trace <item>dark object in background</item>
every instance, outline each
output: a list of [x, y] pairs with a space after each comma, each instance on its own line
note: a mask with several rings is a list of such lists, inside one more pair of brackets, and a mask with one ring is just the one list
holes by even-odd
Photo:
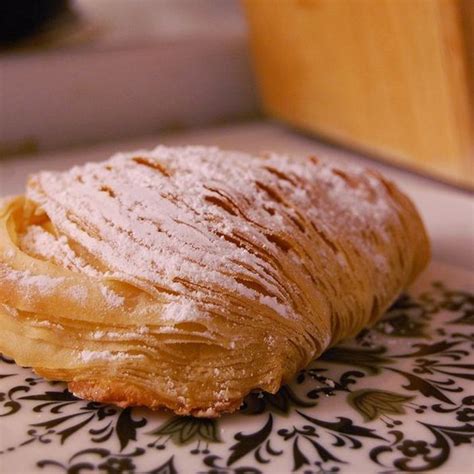
[[42, 30], [50, 21], [55, 19], [60, 15], [69, 10], [69, 0], [0, 0], [0, 46], [7, 46], [11, 45], [17, 41], [22, 40]]

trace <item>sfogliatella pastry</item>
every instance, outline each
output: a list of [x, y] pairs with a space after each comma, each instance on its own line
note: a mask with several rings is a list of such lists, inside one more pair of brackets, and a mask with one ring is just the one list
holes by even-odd
[[165, 407], [179, 414], [211, 417], [238, 409], [245, 395], [254, 389], [274, 392], [328, 347], [372, 324], [425, 266], [429, 257], [429, 244], [421, 219], [409, 199], [378, 173], [355, 166], [336, 166], [311, 157], [304, 160], [273, 154], [256, 156], [204, 147], [160, 148], [117, 155], [102, 163], [87, 164], [64, 172], [42, 172], [29, 178], [25, 195], [8, 199], [0, 206], [0, 350], [46, 378], [65, 381], [77, 397], [120, 405], [143, 405], [153, 408]]

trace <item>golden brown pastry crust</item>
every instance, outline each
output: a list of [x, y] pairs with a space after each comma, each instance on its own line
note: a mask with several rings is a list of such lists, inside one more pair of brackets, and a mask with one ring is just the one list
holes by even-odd
[[213, 416], [236, 410], [250, 391], [259, 389], [274, 392], [326, 348], [372, 324], [424, 268], [429, 258], [429, 244], [421, 219], [409, 199], [378, 173], [355, 166], [335, 166], [312, 157], [303, 160], [277, 155], [254, 156], [204, 147], [171, 148], [159, 147], [152, 151], [116, 155], [106, 162], [86, 165], [63, 173], [41, 173], [30, 178], [25, 195], [5, 200], [0, 209], [0, 350], [44, 377], [66, 381], [71, 391], [79, 397], [123, 406], [142, 405], [198, 416]]

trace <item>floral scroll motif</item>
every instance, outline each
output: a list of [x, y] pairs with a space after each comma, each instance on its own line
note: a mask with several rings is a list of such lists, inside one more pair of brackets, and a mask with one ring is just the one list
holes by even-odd
[[239, 414], [215, 420], [173, 416], [79, 400], [67, 391], [62, 383], [46, 381], [19, 367], [6, 357], [0, 357], [0, 422], [4, 428], [10, 423], [19, 423], [24, 429], [22, 439], [10, 441], [5, 435], [0, 451], [0, 461], [7, 465], [17, 455], [29, 460], [32, 469], [78, 474], [93, 471], [115, 474], [175, 474], [179, 472], [256, 474], [265, 472], [348, 473], [362, 469], [372, 472], [423, 472], [440, 468], [448, 462], [453, 452], [474, 441], [474, 395], [471, 390], [474, 377], [474, 335], [471, 330], [474, 314], [474, 296], [468, 292], [449, 289], [444, 284], [437, 283], [418, 298], [406, 295], [399, 299], [375, 327], [361, 332], [356, 338], [330, 349], [276, 394], [254, 393], [247, 398]]

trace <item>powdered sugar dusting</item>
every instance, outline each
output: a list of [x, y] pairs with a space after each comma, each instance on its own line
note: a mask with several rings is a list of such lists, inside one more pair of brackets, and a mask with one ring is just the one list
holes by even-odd
[[104, 297], [108, 305], [112, 307], [117, 307], [121, 306], [124, 302], [124, 297], [120, 296], [110, 289], [103, 285], [99, 286], [100, 291]]
[[59, 330], [63, 330], [64, 328], [61, 324], [52, 322], [48, 320], [43, 320], [39, 321], [33, 321], [32, 324], [33, 327], [37, 327], [50, 329]]
[[85, 287], [80, 285], [76, 285], [71, 287], [67, 290], [67, 295], [72, 299], [80, 303], [85, 304], [87, 300], [88, 296], [88, 289]]
[[11, 306], [4, 304], [0, 304], [0, 311], [4, 312], [3, 313], [15, 318], [19, 316], [19, 313], [17, 309]]
[[13, 282], [26, 290], [33, 288], [44, 294], [48, 294], [55, 290], [65, 279], [62, 277], [53, 277], [46, 275], [35, 275], [28, 271], [18, 271], [9, 269], [3, 279], [7, 281]]
[[83, 350], [79, 352], [79, 358], [82, 362], [87, 363], [97, 361], [104, 361], [108, 362], [113, 361], [123, 361], [129, 359], [143, 359], [145, 355], [139, 354], [129, 354], [125, 352], [98, 351], [97, 351]]
[[[289, 262], [303, 274], [312, 274], [308, 264], [308, 251], [324, 261], [327, 269], [347, 266], [346, 258], [338, 249], [349, 246], [370, 257], [377, 254], [377, 239], [385, 239], [385, 223], [393, 210], [387, 205], [387, 191], [377, 178], [367, 174], [365, 169], [355, 166], [339, 169], [321, 160], [310, 162], [274, 154], [261, 159], [247, 154], [203, 147], [168, 148], [161, 146], [149, 152], [119, 153], [104, 163], [90, 163], [63, 173], [43, 172], [31, 178], [26, 195], [46, 212], [57, 231], [56, 236], [37, 226], [31, 226], [20, 241], [24, 249], [78, 272], [101, 277], [107, 272], [168, 299], [160, 318], [167, 321], [180, 322], [206, 318], [206, 301], [221, 301], [216, 288], [250, 302], [257, 300], [281, 318], [297, 319], [303, 316], [295, 311], [296, 301], [306, 290], [296, 290], [281, 280], [281, 273], [275, 262]], [[102, 285], [100, 290], [111, 308], [123, 305], [124, 298]], [[370, 240], [364, 237], [366, 231], [375, 235]]]
[[193, 301], [187, 300], [183, 298], [178, 300], [177, 302], [171, 302], [167, 304], [161, 314], [161, 318], [166, 321], [172, 321], [177, 323], [187, 321], [192, 321], [196, 319], [197, 312], [199, 314], [199, 309]]
[[145, 335], [149, 333], [149, 328], [145, 326], [141, 326], [133, 329], [133, 331], [111, 331], [97, 330], [92, 333], [92, 338], [96, 340], [104, 339], [121, 340], [128, 340], [133, 339], [137, 337]]
[[67, 237], [63, 235], [56, 236], [47, 231], [40, 226], [36, 225], [28, 226], [27, 231], [20, 236], [20, 247], [21, 249], [38, 258], [52, 261], [65, 267], [65, 268], [87, 274], [95, 277], [100, 276], [100, 272], [87, 263], [79, 256], [75, 252], [69, 245]]

